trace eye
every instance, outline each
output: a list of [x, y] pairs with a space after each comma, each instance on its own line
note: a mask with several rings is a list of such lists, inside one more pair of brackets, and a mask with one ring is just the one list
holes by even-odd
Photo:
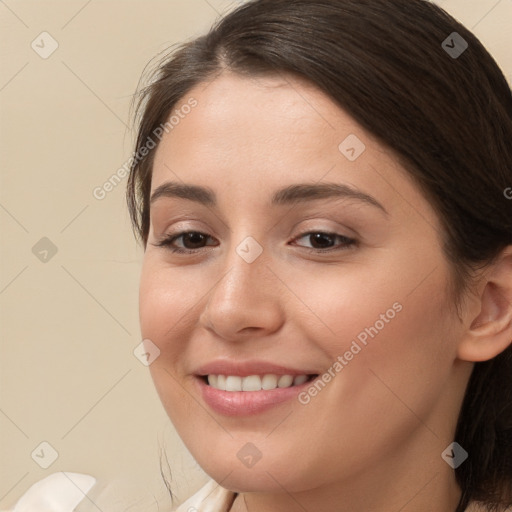
[[[205, 242], [206, 239], [211, 238], [210, 236], [204, 233], [195, 231], [185, 231], [178, 233], [169, 235], [165, 237], [157, 243], [152, 245], [159, 247], [166, 247], [174, 253], [179, 253], [194, 254], [200, 249], [202, 249], [201, 245]], [[183, 237], [183, 244], [189, 244], [193, 247], [176, 247], [173, 243]]]
[[[312, 248], [305, 247], [309, 252], [322, 253], [345, 250], [357, 244], [357, 240], [335, 233], [317, 231], [309, 231], [298, 236], [295, 240], [308, 237], [311, 242]], [[333, 248], [332, 245], [337, 238], [341, 243]]]

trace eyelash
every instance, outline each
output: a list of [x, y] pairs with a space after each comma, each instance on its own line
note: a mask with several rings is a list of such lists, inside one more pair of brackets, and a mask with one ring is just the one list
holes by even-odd
[[[320, 231], [307, 231], [299, 235], [294, 239], [299, 239], [309, 235], [319, 234], [330, 237], [335, 237], [343, 241], [343, 246], [338, 248], [318, 249], [304, 247], [308, 252], [318, 254], [323, 254], [345, 250], [357, 244], [357, 240], [335, 233]], [[184, 254], [195, 254], [203, 248], [195, 249], [184, 249], [171, 246], [176, 240], [187, 234], [197, 234], [209, 237], [207, 234], [197, 231], [183, 231], [178, 233], [169, 235], [160, 240], [159, 242], [151, 245], [159, 247], [165, 247], [173, 253]]]

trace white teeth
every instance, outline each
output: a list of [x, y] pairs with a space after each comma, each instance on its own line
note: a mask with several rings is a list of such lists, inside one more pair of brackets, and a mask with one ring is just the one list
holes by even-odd
[[226, 376], [226, 382], [225, 387], [226, 385], [226, 391], [242, 391], [242, 377], [238, 376]]
[[216, 386], [214, 383], [213, 387], [215, 387], [218, 389], [225, 390], [226, 388], [226, 377], [223, 375], [218, 375], [217, 377], [217, 381]]
[[293, 383], [293, 376], [289, 375], [282, 375], [279, 379], [277, 384], [279, 388], [290, 387]]
[[237, 376], [215, 375], [208, 375], [208, 384], [213, 388], [226, 391], [251, 391], [270, 390], [278, 388], [285, 388], [302, 384], [308, 380], [308, 375], [299, 375], [295, 376], [289, 375], [284, 375], [266, 374], [262, 376], [258, 375], [254, 375], [243, 377]]
[[269, 390], [277, 388], [278, 378], [276, 375], [270, 374], [268, 374], [263, 376], [262, 383], [262, 389], [267, 390]]
[[261, 390], [262, 386], [262, 383], [260, 377], [256, 375], [245, 377], [244, 377], [242, 381], [242, 390], [245, 391], [257, 391]]
[[302, 384], [307, 381], [308, 378], [307, 375], [300, 375], [295, 377], [293, 383], [294, 385], [298, 385]]

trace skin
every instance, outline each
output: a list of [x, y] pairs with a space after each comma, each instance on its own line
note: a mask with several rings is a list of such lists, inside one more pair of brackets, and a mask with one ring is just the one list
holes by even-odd
[[[474, 361], [490, 359], [506, 348], [512, 338], [510, 305], [512, 301], [510, 252], [505, 253], [496, 271], [483, 276], [458, 319], [449, 290], [450, 268], [440, 246], [439, 218], [392, 153], [319, 90], [291, 76], [248, 78], [225, 72], [209, 83], [202, 83], [189, 92], [181, 105], [193, 96], [199, 104], [164, 137], [156, 150], [151, 191], [169, 180], [210, 187], [218, 195], [217, 207], [208, 207], [186, 199], [162, 197], [152, 205], [150, 233], [143, 261], [140, 286], [140, 318], [142, 335], [160, 348], [160, 355], [149, 367], [162, 403], [182, 440], [205, 471], [224, 487], [239, 493], [232, 511], [288, 511], [454, 512], [460, 493], [452, 469], [440, 456], [452, 441], [459, 410]], [[299, 368], [313, 368], [320, 376], [349, 349], [352, 341], [398, 301], [403, 309], [305, 406], [295, 399], [254, 417], [226, 417], [211, 410], [198, 394], [193, 373], [198, 366], [216, 358], [261, 359]], [[298, 182], [349, 184], [374, 197], [389, 213], [351, 198], [319, 199], [295, 206], [267, 206], [273, 191]], [[307, 252], [316, 241], [303, 232], [332, 232], [358, 240], [355, 246], [318, 254]], [[176, 247], [198, 248], [195, 254], [173, 254], [169, 248], [154, 245], [167, 234], [195, 230], [207, 235], [202, 245], [193, 245], [183, 237], [174, 242]], [[351, 163], [337, 147], [350, 134], [356, 134], [367, 149]], [[235, 252], [238, 245], [250, 235], [263, 247], [263, 253], [249, 264]], [[259, 447], [261, 458], [251, 469], [243, 466], [236, 454], [248, 441]], [[322, 247], [343, 247], [336, 236]]]

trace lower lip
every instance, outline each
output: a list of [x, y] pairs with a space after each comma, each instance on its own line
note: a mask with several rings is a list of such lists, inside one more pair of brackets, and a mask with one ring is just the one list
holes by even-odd
[[201, 378], [197, 376], [197, 381], [202, 396], [207, 405], [217, 413], [227, 416], [248, 416], [258, 414], [277, 406], [294, 398], [304, 389], [310, 386], [315, 379], [309, 380], [300, 385], [283, 388], [278, 388], [271, 390], [249, 391], [227, 391], [219, 390], [209, 385]]

